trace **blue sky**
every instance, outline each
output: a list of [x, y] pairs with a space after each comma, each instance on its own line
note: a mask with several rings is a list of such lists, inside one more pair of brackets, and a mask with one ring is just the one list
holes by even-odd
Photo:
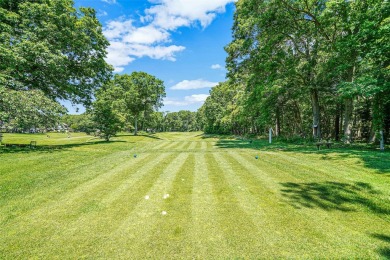
[[[107, 62], [115, 66], [115, 72], [120, 74], [141, 71], [151, 74], [164, 81], [167, 95], [160, 111], [172, 111], [187, 110], [196, 111], [203, 103], [211, 88], [219, 82], [224, 81], [226, 76], [225, 63], [226, 54], [224, 48], [231, 40], [231, 30], [233, 22], [234, 0], [74, 0], [76, 8], [86, 6], [94, 8], [97, 12], [97, 16], [103, 26], [105, 35], [111, 44], [108, 48]], [[66, 104], [70, 113], [75, 113], [75, 107]], [[79, 105], [80, 113], [84, 110]]]

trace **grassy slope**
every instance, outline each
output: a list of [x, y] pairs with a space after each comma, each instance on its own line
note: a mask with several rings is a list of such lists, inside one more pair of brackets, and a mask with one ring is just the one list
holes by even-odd
[[[50, 139], [43, 135], [5, 135], [4, 141], [8, 143], [27, 143], [31, 140], [38, 140], [37, 149], [21, 148], [0, 148], [0, 259], [29, 258], [74, 258], [78, 257], [97, 258], [251, 258], [385, 258], [390, 256], [390, 153], [365, 150], [336, 149], [316, 151], [314, 147], [294, 146], [269, 146], [259, 140], [251, 144], [245, 141], [206, 138], [198, 133], [166, 133], [153, 136], [119, 136], [108, 144], [80, 134], [74, 134], [68, 139], [65, 134], [52, 134]], [[162, 199], [165, 193], [171, 194], [168, 199]]]

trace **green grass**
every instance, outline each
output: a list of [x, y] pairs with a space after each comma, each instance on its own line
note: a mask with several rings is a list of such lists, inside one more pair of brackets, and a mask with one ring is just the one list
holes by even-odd
[[[28, 143], [34, 139], [38, 145], [35, 149], [24, 147], [0, 147], [0, 259], [105, 258], [119, 259], [150, 258], [170, 259], [295, 258], [356, 258], [385, 259], [390, 257], [390, 153], [357, 146], [351, 147], [337, 146], [319, 151], [312, 145], [276, 143], [271, 145], [262, 140], [251, 142], [216, 136], [208, 136], [198, 133], [166, 133], [136, 136], [126, 134], [113, 138], [113, 142], [105, 142], [83, 134], [50, 134], [50, 138], [43, 134], [4, 134], [4, 143]], [[168, 199], [163, 199], [164, 194], [169, 194]]]

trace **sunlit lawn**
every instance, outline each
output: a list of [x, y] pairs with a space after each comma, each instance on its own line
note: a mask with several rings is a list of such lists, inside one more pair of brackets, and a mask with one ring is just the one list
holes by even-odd
[[38, 141], [35, 149], [16, 147], [0, 147], [0, 259], [105, 258], [119, 259], [146, 258], [170, 259], [195, 258], [201, 259], [262, 258], [390, 258], [390, 153], [375, 150], [335, 147], [319, 151], [312, 145], [289, 145], [278, 143], [269, 147], [265, 142], [209, 137], [198, 133], [166, 133], [147, 136], [120, 135], [107, 143], [93, 137], [74, 133], [68, 138], [65, 133], [41, 134], [5, 134], [3, 142], [17, 144]]

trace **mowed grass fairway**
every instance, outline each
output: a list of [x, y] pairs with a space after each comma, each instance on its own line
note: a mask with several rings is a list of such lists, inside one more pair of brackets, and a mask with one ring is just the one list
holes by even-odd
[[223, 139], [204, 136], [200, 133], [166, 133], [147, 136], [120, 135], [107, 143], [82, 134], [72, 134], [71, 139], [64, 134], [52, 134], [50, 139], [42, 134], [4, 134], [4, 143], [27, 143], [37, 139], [38, 148], [0, 148], [0, 259], [103, 258], [123, 259], [144, 258], [173, 259], [190, 258], [204, 259], [261, 258], [390, 258], [390, 153], [364, 150], [347, 150], [343, 148], [324, 149], [320, 151], [310, 146], [268, 146], [265, 141], [248, 142], [244, 140]]

